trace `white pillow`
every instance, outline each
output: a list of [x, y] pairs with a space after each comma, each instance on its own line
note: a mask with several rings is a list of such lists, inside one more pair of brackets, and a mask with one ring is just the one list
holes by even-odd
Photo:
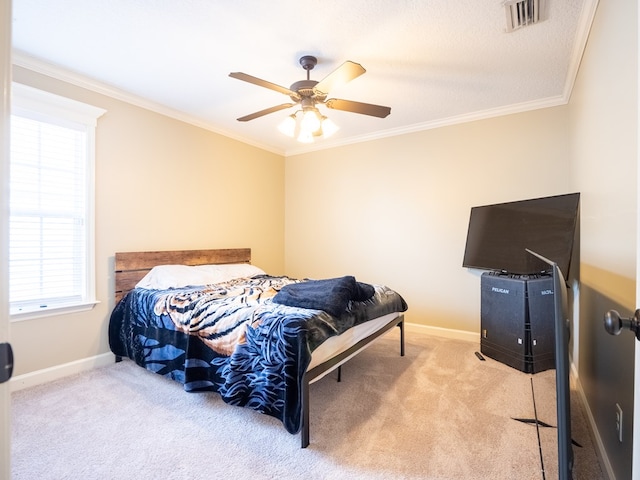
[[225, 264], [221, 265], [201, 265], [197, 266], [177, 265], [162, 265], [154, 267], [140, 280], [136, 286], [138, 288], [161, 290], [191, 286], [197, 286], [223, 282], [237, 278], [251, 277], [255, 275], [266, 274], [263, 270], [255, 266], [248, 264]]

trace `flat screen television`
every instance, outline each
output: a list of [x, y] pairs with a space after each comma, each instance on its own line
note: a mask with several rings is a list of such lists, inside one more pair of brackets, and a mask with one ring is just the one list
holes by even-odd
[[566, 283], [562, 273], [557, 263], [527, 248], [528, 253], [545, 263], [551, 271], [553, 279], [555, 343], [556, 389], [557, 431], [558, 451], [558, 480], [571, 480], [574, 460], [571, 433], [570, 390], [569, 367], [570, 363], [569, 350], [569, 322]]
[[465, 251], [463, 261], [463, 267], [500, 271], [512, 274], [535, 274], [549, 269], [548, 265], [535, 256], [527, 254], [526, 248], [555, 261], [564, 277], [568, 278], [579, 206], [580, 193], [566, 194], [481, 206], [471, 208]]

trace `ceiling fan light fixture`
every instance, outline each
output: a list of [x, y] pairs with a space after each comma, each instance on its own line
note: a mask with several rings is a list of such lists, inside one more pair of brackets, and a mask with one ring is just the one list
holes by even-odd
[[287, 116], [277, 127], [280, 132], [302, 143], [312, 143], [317, 138], [328, 138], [338, 131], [339, 127], [331, 120], [319, 112], [316, 107], [303, 112], [302, 117], [299, 117], [300, 110], [291, 115]]
[[304, 111], [303, 116], [300, 127], [302, 131], [314, 132], [320, 129], [321, 125], [321, 120], [320, 115], [317, 109], [313, 108], [314, 109], [308, 109]]
[[293, 114], [286, 117], [278, 126], [278, 130], [285, 135], [289, 137], [294, 138], [297, 125], [296, 115]]
[[323, 116], [321, 126], [321, 131], [323, 138], [328, 138], [338, 131], [339, 127], [331, 120], [328, 118]]

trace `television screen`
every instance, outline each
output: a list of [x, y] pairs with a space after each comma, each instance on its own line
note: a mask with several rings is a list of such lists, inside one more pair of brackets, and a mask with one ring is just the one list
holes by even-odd
[[553, 261], [557, 264], [565, 278], [568, 277], [579, 205], [579, 193], [551, 196], [476, 207], [471, 208], [466, 245], [463, 262], [463, 267], [500, 271], [512, 274], [532, 274], [549, 271], [549, 266], [538, 258], [527, 253], [525, 249], [530, 249]]

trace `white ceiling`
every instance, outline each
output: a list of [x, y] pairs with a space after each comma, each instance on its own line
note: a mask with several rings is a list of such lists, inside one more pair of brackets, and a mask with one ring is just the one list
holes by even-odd
[[[13, 34], [14, 62], [145, 106], [277, 153], [290, 154], [497, 115], [562, 104], [568, 99], [598, 0], [547, 0], [545, 20], [506, 34], [506, 15], [502, 0], [38, 0], [13, 0]], [[328, 96], [392, 107], [386, 119], [319, 108], [341, 128], [332, 138], [306, 146], [279, 133], [277, 124], [296, 109], [280, 111], [245, 123], [235, 118], [290, 101], [286, 95], [229, 77], [228, 73], [239, 71], [285, 87], [307, 76], [297, 61], [303, 55], [315, 55], [319, 61], [310, 78], [319, 81], [348, 59], [361, 64], [368, 72], [331, 92]]]

